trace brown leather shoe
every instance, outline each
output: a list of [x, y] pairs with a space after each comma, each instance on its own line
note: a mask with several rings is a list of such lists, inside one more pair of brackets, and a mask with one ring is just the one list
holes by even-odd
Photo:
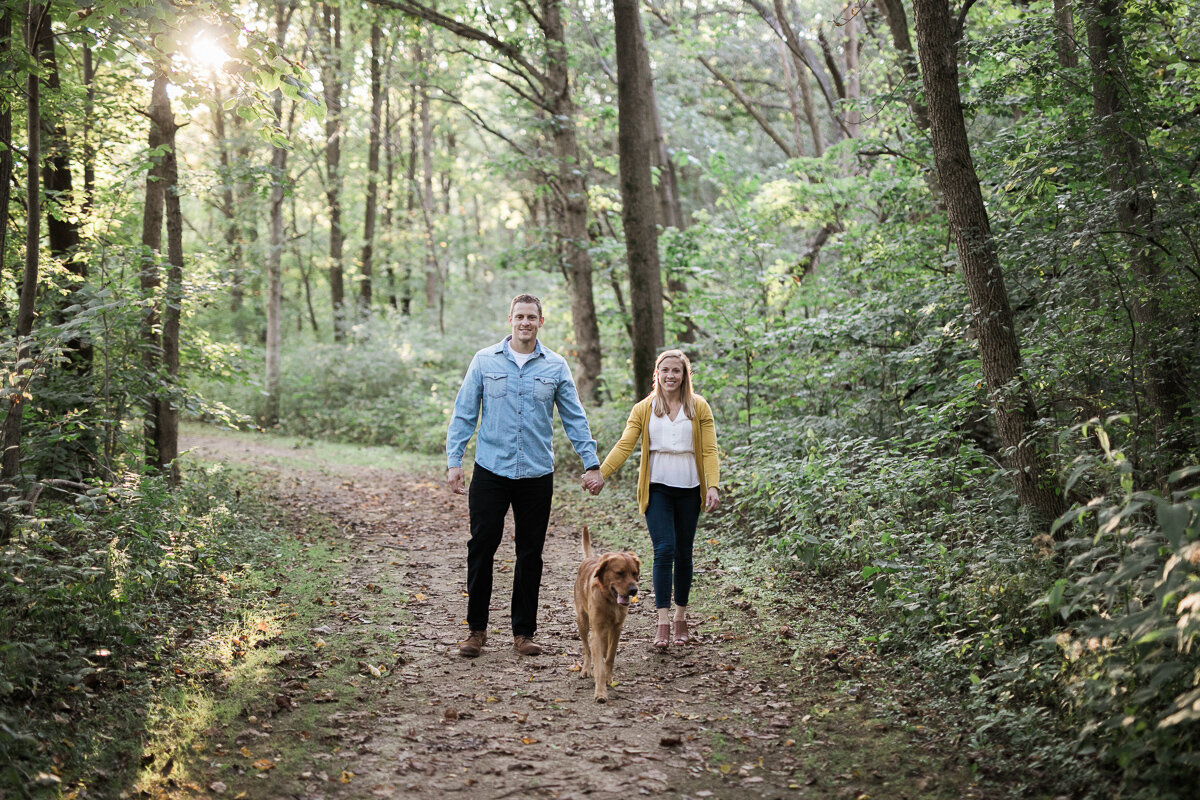
[[478, 631], [470, 631], [469, 635], [466, 640], [460, 643], [459, 650], [459, 655], [472, 658], [479, 656], [487, 639], [487, 633], [485, 629]]
[[533, 656], [540, 655], [543, 651], [541, 646], [536, 643], [529, 637], [518, 635], [514, 637], [514, 649], [523, 656]]

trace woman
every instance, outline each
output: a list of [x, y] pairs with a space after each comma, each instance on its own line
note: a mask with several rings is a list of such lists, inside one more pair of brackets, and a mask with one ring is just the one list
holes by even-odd
[[[641, 457], [637, 493], [640, 511], [644, 513], [653, 545], [653, 582], [657, 614], [654, 647], [664, 651], [672, 639], [677, 646], [689, 643], [686, 614], [693, 574], [693, 548], [700, 507], [712, 513], [719, 506], [719, 468], [713, 415], [707, 401], [692, 392], [690, 362], [683, 352], [674, 349], [662, 352], [655, 362], [653, 392], [632, 408], [623, 434], [601, 465], [601, 475], [605, 480], [618, 470], [641, 440]], [[676, 605], [673, 621], [670, 615], [672, 587]]]

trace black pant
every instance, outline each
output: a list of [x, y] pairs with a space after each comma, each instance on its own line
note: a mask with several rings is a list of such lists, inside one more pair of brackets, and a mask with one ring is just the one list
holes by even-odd
[[513, 510], [516, 556], [511, 605], [511, 623], [514, 636], [532, 637], [536, 631], [538, 602], [543, 565], [542, 555], [551, 506], [553, 487], [553, 474], [527, 479], [505, 478], [476, 465], [469, 489], [469, 507], [471, 536], [468, 546], [467, 571], [468, 605], [467, 618], [469, 630], [475, 631], [487, 629], [492, 591], [494, 556], [501, 542], [505, 517], [510, 506]]

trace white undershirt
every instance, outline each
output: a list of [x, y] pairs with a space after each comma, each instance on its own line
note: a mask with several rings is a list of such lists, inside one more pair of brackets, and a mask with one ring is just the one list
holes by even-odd
[[525, 353], [520, 353], [510, 348], [510, 352], [519, 369], [523, 367], [533, 356], [535, 352]]
[[651, 410], [648, 428], [650, 456], [650, 482], [680, 488], [699, 487], [700, 481], [695, 461], [693, 439], [693, 422], [680, 408], [674, 421], [665, 415], [659, 417]]

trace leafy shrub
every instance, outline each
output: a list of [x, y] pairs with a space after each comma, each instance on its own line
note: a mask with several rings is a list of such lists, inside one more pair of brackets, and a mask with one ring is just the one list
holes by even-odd
[[187, 473], [182, 487], [172, 492], [162, 478], [128, 473], [119, 484], [99, 486], [69, 503], [43, 498], [38, 517], [20, 516], [11, 537], [0, 550], [0, 687], [0, 795], [7, 789], [24, 794], [34, 775], [44, 770], [68, 724], [76, 735], [68, 746], [74, 770], [100, 751], [124, 747], [127, 741], [88, 733], [92, 720], [109, 720], [104, 704], [114, 697], [125, 697], [122, 688], [173, 643], [192, 635], [175, 621], [204, 615], [181, 611], [203, 609], [213, 597], [235, 591], [241, 549], [259, 541], [250, 525], [238, 515], [239, 495], [220, 467]]
[[8, 578], [0, 584], [0, 665], [0, 698], [13, 699], [35, 695], [40, 687], [87, 669], [86, 660], [96, 649], [115, 650], [136, 645], [145, 633], [146, 619], [162, 611], [160, 605], [194, 594], [214, 572], [229, 565], [225, 538], [238, 529], [233, 492], [214, 472], [172, 493], [162, 477], [129, 474], [121, 485], [98, 487], [75, 503], [48, 507], [42, 517], [25, 519], [0, 552], [0, 571]]
[[1066, 567], [1039, 602], [1060, 621], [1053, 634], [989, 679], [988, 693], [1012, 696], [1014, 686], [1046, 686], [1046, 700], [1054, 699], [1068, 723], [1076, 729], [1079, 745], [1118, 767], [1133, 786], [1150, 782], [1159, 787], [1200, 779], [1200, 599], [1200, 490], [1194, 484], [1200, 468], [1181, 469], [1172, 476], [1175, 492], [1134, 490], [1133, 468], [1120, 451], [1111, 448], [1101, 428], [1103, 455], [1084, 464], [1091, 473], [1115, 479], [1114, 492], [1098, 496], [1064, 515], [1056, 525], [1070, 533], [1059, 545]]

